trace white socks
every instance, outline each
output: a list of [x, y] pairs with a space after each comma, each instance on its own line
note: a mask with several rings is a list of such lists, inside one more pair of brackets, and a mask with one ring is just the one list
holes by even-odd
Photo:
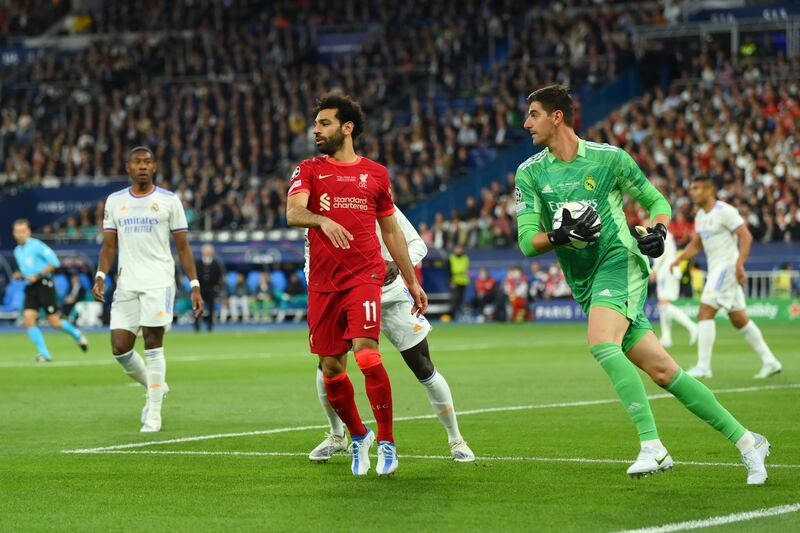
[[331, 406], [328, 401], [323, 374], [321, 369], [318, 366], [316, 373], [316, 387], [321, 407], [330, 425], [331, 433], [338, 436], [344, 436], [345, 432], [343, 423], [335, 411]]
[[752, 320], [749, 320], [747, 324], [743, 327], [740, 330], [746, 340], [760, 357], [764, 364], [769, 364], [776, 363], [777, 360], [767, 345], [759, 328]]
[[420, 383], [425, 386], [427, 395], [431, 405], [434, 411], [447, 432], [449, 442], [453, 442], [461, 438], [450, 389], [444, 377], [435, 370], [432, 376]]
[[667, 307], [668, 307], [668, 312], [670, 319], [674, 319], [685, 328], [691, 332], [691, 331], [695, 330], [697, 326], [694, 321], [691, 320], [681, 309], [670, 303]]
[[655, 449], [659, 451], [666, 451], [665, 447], [660, 439], [653, 439], [649, 440], [645, 440], [640, 442], [641, 449], [650, 448]]
[[161, 402], [163, 398], [166, 367], [163, 347], [151, 349], [146, 349], [144, 353], [147, 360], [148, 401], [150, 402], [150, 408], [156, 407], [160, 409]]
[[746, 431], [745, 433], [735, 444], [740, 453], [744, 453], [753, 447], [755, 443], [755, 439], [753, 435], [750, 431]]
[[667, 342], [671, 341], [671, 327], [673, 319], [693, 334], [696, 330], [697, 326], [682, 310], [671, 303], [664, 304], [666, 305], [659, 304], [659, 316], [661, 331], [661, 338]]
[[126, 353], [114, 357], [124, 370], [125, 374], [129, 375], [131, 378], [147, 388], [147, 375], [144, 360], [134, 349]]
[[707, 319], [698, 322], [698, 361], [697, 365], [703, 369], [710, 370], [711, 366], [712, 350], [715, 341], [716, 329], [714, 319]]

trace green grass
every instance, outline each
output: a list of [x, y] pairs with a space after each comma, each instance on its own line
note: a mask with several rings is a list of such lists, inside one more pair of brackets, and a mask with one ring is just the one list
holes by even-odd
[[[305, 330], [169, 334], [165, 343], [171, 392], [165, 402], [163, 431], [155, 436], [138, 434], [143, 391], [129, 382], [109, 355], [107, 333], [90, 335], [91, 351], [84, 356], [65, 335], [46, 334], [51, 349], [65, 365], [29, 365], [33, 351], [24, 332], [0, 336], [0, 530], [152, 531], [331, 530], [443, 530], [614, 531], [743, 512], [800, 501], [800, 468], [772, 468], [766, 487], [746, 487], [744, 467], [677, 465], [671, 472], [640, 480], [628, 479], [623, 463], [589, 463], [491, 459], [501, 457], [609, 459], [631, 461], [639, 449], [634, 429], [619, 403], [468, 414], [459, 418], [463, 434], [480, 459], [474, 464], [456, 464], [447, 460], [401, 458], [405, 455], [447, 455], [446, 435], [435, 419], [397, 421], [395, 432], [402, 463], [393, 479], [353, 479], [345, 455], [318, 466], [302, 456], [119, 454], [66, 454], [61, 451], [176, 438], [324, 424], [314, 388], [315, 357], [308, 355]], [[585, 325], [439, 325], [429, 337], [434, 361], [451, 386], [458, 411], [614, 398], [613, 389], [584, 346]], [[721, 401], [747, 426], [766, 434], [773, 444], [772, 464], [800, 465], [800, 388], [781, 388], [718, 395]], [[728, 326], [719, 326], [712, 389], [800, 383], [796, 327], [763, 326], [764, 335], [785, 366], [784, 372], [765, 383], [751, 379], [760, 364], [740, 335]], [[662, 438], [676, 461], [739, 463], [737, 449], [670, 398], [652, 401]], [[307, 452], [319, 442], [324, 430], [316, 429], [137, 447], [128, 451]], [[388, 343], [384, 342], [384, 360], [392, 380], [396, 418], [431, 413], [423, 390]], [[795, 513], [726, 526], [733, 531], [785, 531], [797, 526], [799, 515]], [[695, 360], [683, 330], [676, 328], [674, 355], [685, 368]], [[371, 419], [359, 371], [350, 372], [363, 416]], [[664, 392], [648, 384], [651, 394]]]

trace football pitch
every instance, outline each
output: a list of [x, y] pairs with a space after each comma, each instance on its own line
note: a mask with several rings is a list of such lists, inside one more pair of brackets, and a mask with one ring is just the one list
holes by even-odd
[[[433, 360], [452, 388], [462, 433], [478, 458], [474, 464], [452, 463], [444, 430], [432, 414], [425, 392], [388, 342], [380, 343], [393, 386], [395, 430], [401, 467], [392, 478], [378, 478], [372, 470], [366, 479], [351, 476], [349, 456], [341, 455], [324, 464], [311, 464], [306, 455], [322, 438], [325, 428], [314, 385], [316, 358], [308, 354], [305, 329], [222, 331], [211, 334], [174, 331], [166, 336], [167, 380], [172, 388], [164, 403], [162, 432], [139, 434], [143, 389], [128, 379], [111, 357], [107, 331], [90, 334], [90, 353], [82, 354], [67, 336], [44, 331], [57, 363], [35, 366], [25, 332], [0, 334], [0, 530], [143, 531], [320, 531], [324, 530], [461, 531], [671, 531], [711, 525], [714, 531], [795, 531], [800, 521], [800, 362], [797, 326], [762, 326], [765, 338], [784, 365], [784, 373], [763, 382], [751, 378], [761, 363], [738, 332], [720, 322], [714, 359], [714, 378], [707, 381], [721, 400], [746, 426], [767, 436], [772, 444], [767, 485], [746, 487], [746, 471], [735, 448], [651, 382], [647, 384], [661, 437], [676, 462], [674, 470], [643, 479], [629, 479], [624, 472], [639, 451], [636, 433], [607, 378], [585, 347], [585, 325], [436, 325], [429, 338]], [[676, 326], [673, 354], [684, 368], [695, 362], [695, 352], [685, 331]], [[362, 416], [371, 419], [360, 373], [351, 359], [350, 370]]]

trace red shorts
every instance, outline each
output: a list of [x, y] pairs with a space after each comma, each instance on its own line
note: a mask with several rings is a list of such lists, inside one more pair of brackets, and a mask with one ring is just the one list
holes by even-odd
[[350, 351], [352, 338], [369, 338], [378, 340], [380, 332], [382, 285], [363, 284], [338, 292], [323, 292], [309, 291], [308, 311], [309, 341], [311, 352], [319, 356], [340, 355]]

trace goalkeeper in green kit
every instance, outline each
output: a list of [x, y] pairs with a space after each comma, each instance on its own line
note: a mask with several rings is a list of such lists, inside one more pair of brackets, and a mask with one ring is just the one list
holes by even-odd
[[[768, 479], [764, 461], [769, 453], [769, 443], [763, 436], [749, 431], [722, 406], [707, 387], [683, 371], [659, 343], [643, 310], [648, 284], [649, 264], [646, 256], [657, 257], [662, 254], [671, 212], [670, 204], [647, 179], [629, 154], [619, 148], [578, 138], [572, 127], [574, 108], [567, 87], [549, 86], [533, 92], [527, 99], [529, 106], [524, 128], [532, 135], [533, 143], [545, 148], [518, 166], [515, 178], [519, 245], [525, 256], [534, 256], [554, 250], [574, 297], [588, 316], [588, 342], [590, 351], [606, 373], [638, 432], [641, 446], [637, 459], [627, 471], [630, 476], [646, 476], [672, 467], [672, 458], [660, 440], [644, 386], [636, 367], [642, 369], [657, 384], [672, 394], [689, 410], [721, 433], [739, 449], [748, 472], [747, 484], [762, 484]], [[623, 208], [623, 194], [631, 196], [649, 211], [652, 227], [639, 229], [635, 239], [628, 229]], [[571, 201], [570, 209], [562, 208]]]

